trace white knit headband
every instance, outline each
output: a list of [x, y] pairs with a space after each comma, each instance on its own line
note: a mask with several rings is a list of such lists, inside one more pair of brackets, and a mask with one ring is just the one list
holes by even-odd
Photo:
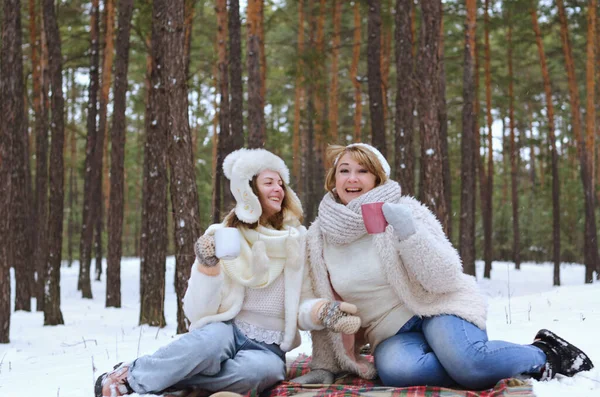
[[[368, 144], [362, 143], [354, 143], [346, 146], [346, 148], [355, 147], [361, 147], [370, 151], [376, 156], [380, 163], [387, 177], [389, 177], [391, 169], [389, 164], [385, 158], [378, 149]], [[341, 152], [336, 158], [333, 165], [336, 168], [338, 161], [344, 152]]]

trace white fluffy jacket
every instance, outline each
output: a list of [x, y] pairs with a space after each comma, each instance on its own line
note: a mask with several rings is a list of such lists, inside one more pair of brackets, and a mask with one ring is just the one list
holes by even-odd
[[[198, 263], [197, 259], [192, 268], [187, 290], [183, 300], [184, 312], [191, 323], [190, 329], [200, 328], [206, 324], [231, 320], [236, 317], [243, 305], [245, 292], [245, 286], [235, 281], [222, 270], [217, 276], [211, 276], [198, 271]], [[298, 228], [301, 232], [298, 241], [286, 241], [286, 249], [288, 253], [288, 258], [294, 258], [294, 264], [286, 263], [283, 272], [285, 287], [284, 309], [285, 313], [285, 322], [284, 337], [280, 347], [284, 351], [288, 351], [300, 345], [300, 336], [297, 328], [297, 321], [299, 314], [303, 281], [305, 277], [305, 271], [303, 250], [299, 248], [304, 246], [305, 228], [300, 225]], [[252, 254], [255, 261], [265, 258], [264, 244], [255, 243], [252, 249]], [[305, 288], [310, 288], [310, 284], [305, 282]]]
[[[442, 314], [456, 315], [484, 329], [487, 315], [487, 303], [474, 278], [463, 273], [460, 257], [445, 235], [439, 222], [431, 211], [412, 197], [400, 196], [400, 190], [397, 186], [397, 194], [383, 195], [372, 201], [385, 201], [403, 204], [411, 210], [416, 230], [415, 234], [403, 241], [398, 241], [390, 224], [384, 233], [374, 235], [373, 242], [377, 247], [387, 280], [409, 310], [420, 316], [432, 316]], [[314, 294], [319, 298], [336, 299], [329, 280], [327, 266], [323, 258], [323, 243], [325, 237], [329, 243], [337, 239], [338, 245], [340, 233], [334, 233], [336, 227], [343, 227], [344, 211], [360, 209], [360, 203], [351, 203], [345, 208], [340, 204], [332, 203], [333, 197], [329, 192], [319, 207], [319, 217], [310, 227], [307, 236], [307, 255]], [[332, 372], [349, 371], [365, 378], [374, 378], [376, 374], [374, 366], [357, 354], [361, 346], [359, 337], [351, 341], [341, 335], [322, 330], [313, 332], [313, 359], [311, 365], [312, 369], [323, 368]], [[386, 193], [395, 192], [397, 184], [389, 180], [385, 185]], [[372, 192], [376, 194], [377, 187]]]

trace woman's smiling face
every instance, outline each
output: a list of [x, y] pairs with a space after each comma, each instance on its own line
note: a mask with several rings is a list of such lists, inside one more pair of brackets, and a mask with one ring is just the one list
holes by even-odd
[[354, 160], [350, 153], [346, 153], [337, 161], [335, 176], [335, 188], [341, 202], [346, 205], [352, 200], [358, 197], [374, 188], [376, 183], [376, 176], [365, 167]]
[[267, 170], [263, 171], [257, 176], [256, 183], [259, 194], [258, 194], [263, 213], [267, 218], [281, 211], [282, 207], [282, 203], [285, 196], [285, 191], [283, 186], [283, 182], [278, 172]]

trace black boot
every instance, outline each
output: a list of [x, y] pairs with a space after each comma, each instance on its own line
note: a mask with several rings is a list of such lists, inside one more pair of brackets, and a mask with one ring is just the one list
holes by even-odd
[[548, 330], [542, 329], [536, 335], [533, 345], [541, 349], [545, 354], [547, 360], [539, 375], [534, 377], [539, 380], [545, 380], [553, 378], [557, 374], [559, 374], [570, 377], [581, 371], [588, 371], [594, 367], [592, 362], [585, 353], [575, 346]]

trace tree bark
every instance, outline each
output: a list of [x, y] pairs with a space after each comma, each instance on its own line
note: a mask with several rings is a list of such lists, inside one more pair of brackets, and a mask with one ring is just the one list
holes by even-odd
[[[440, 21], [439, 66], [439, 74], [438, 81], [439, 85], [438, 108], [438, 115], [440, 127], [440, 141], [442, 160], [442, 176], [444, 188], [444, 197], [446, 204], [446, 215], [444, 219], [440, 219], [443, 229], [450, 240], [452, 233], [452, 224], [450, 218], [452, 211], [452, 198], [450, 162], [448, 144], [448, 118], [446, 102], [446, 77], [444, 61], [444, 22], [443, 5], [440, 1]], [[473, 207], [472, 211], [475, 212], [475, 200], [473, 200]]]
[[381, 0], [368, 0], [368, 27], [367, 66], [371, 130], [372, 144], [386, 157], [385, 124], [383, 106], [383, 95], [381, 87], [382, 82], [381, 75]]
[[465, 25], [465, 37], [463, 79], [463, 100], [461, 146], [461, 200], [459, 250], [463, 265], [464, 273], [475, 276], [475, 215], [474, 211], [475, 191], [475, 167], [474, 150], [476, 115], [474, 111], [475, 107], [475, 46], [476, 24], [476, 0], [467, 0], [466, 5], [467, 14]]
[[[239, 5], [239, 0], [229, 0], [228, 30], [229, 32], [229, 53], [230, 59], [229, 63], [230, 81], [230, 92], [231, 96], [230, 107], [231, 132], [233, 143], [231, 149], [234, 150], [241, 148], [244, 144], [243, 96], [242, 70], [241, 31], [241, 27]], [[233, 205], [233, 197], [229, 193], [225, 195], [225, 202], [229, 205]]]
[[111, 188], [109, 193], [110, 199], [107, 224], [108, 224], [108, 249], [106, 279], [106, 307], [121, 307], [121, 269], [122, 241], [124, 206], [124, 153], [126, 138], [126, 94], [128, 86], [127, 79], [129, 60], [130, 33], [133, 10], [133, 0], [120, 0], [118, 7], [118, 26], [116, 46], [115, 76], [114, 85], [114, 102], [111, 138], [111, 157], [110, 180]]
[[49, 69], [51, 97], [51, 140], [49, 168], [49, 186], [50, 192], [48, 222], [48, 257], [45, 281], [44, 310], [44, 325], [55, 325], [64, 324], [62, 313], [60, 309], [60, 273], [63, 226], [64, 192], [64, 160], [63, 156], [64, 142], [64, 99], [62, 89], [62, 58], [61, 43], [57, 20], [55, 14], [53, 0], [43, 0], [44, 26], [48, 44], [49, 56]]
[[395, 176], [402, 188], [403, 194], [413, 196], [415, 192], [414, 181], [414, 149], [413, 145], [414, 135], [414, 99], [415, 95], [414, 76], [413, 38], [411, 26], [411, 10], [413, 6], [412, 0], [397, 0], [395, 16], [395, 43], [396, 81], [397, 89], [396, 93], [395, 142]]
[[[172, 206], [176, 265], [175, 288], [178, 300], [177, 309], [178, 333], [186, 332], [189, 324], [183, 312], [183, 300], [192, 265], [195, 259], [194, 244], [199, 235], [199, 223], [198, 219], [199, 209], [188, 115], [188, 90], [185, 72], [184, 21], [184, 0], [164, 0], [166, 6], [161, 14], [161, 26], [168, 27], [162, 32], [164, 55], [162, 66], [161, 84], [164, 88], [167, 108], [168, 152], [171, 179], [170, 188]], [[222, 74], [227, 81], [227, 70]], [[228, 102], [223, 106], [228, 109]], [[223, 7], [227, 6], [223, 0]], [[225, 42], [227, 36], [223, 36]]]
[[261, 15], [260, 11], [263, 0], [249, 0], [247, 8], [247, 28], [248, 32], [247, 43], [247, 59], [248, 81], [248, 146], [251, 148], [260, 148], [264, 147], [266, 139], [265, 132], [265, 123], [262, 93], [262, 77], [260, 61], [261, 60], [260, 41], [260, 35]]
[[448, 216], [444, 194], [443, 175], [440, 171], [443, 165], [442, 159], [439, 118], [438, 111], [439, 83], [439, 40], [441, 17], [441, 8], [438, 1], [421, 1], [422, 18], [417, 71], [419, 99], [418, 104], [419, 124], [421, 143], [421, 180], [422, 188], [420, 192], [421, 201], [431, 209], [440, 221]]
[[82, 225], [80, 247], [80, 268], [78, 288], [82, 290], [82, 298], [92, 298], [90, 269], [95, 222], [97, 214], [98, 181], [100, 170], [96, 169], [98, 150], [102, 154], [103, 147], [99, 139], [99, 133], [96, 122], [97, 116], [97, 97], [99, 82], [99, 0], [92, 0], [92, 5], [90, 13], [90, 83], [88, 93], [87, 136], [84, 187], [84, 198], [82, 214]]
[[350, 72], [350, 76], [354, 89], [354, 99], [355, 105], [353, 138], [355, 142], [360, 142], [362, 133], [362, 101], [361, 82], [358, 76], [358, 68], [360, 57], [361, 35], [361, 27], [360, 4], [359, 2], [354, 2], [353, 10], [354, 22], [352, 61]]
[[584, 238], [584, 260], [586, 267], [585, 278], [585, 282], [589, 283], [593, 282], [593, 272], [597, 269], [598, 263], [598, 248], [595, 215], [594, 193], [592, 189], [589, 161], [586, 146], [586, 141], [581, 126], [581, 121], [579, 92], [576, 79], [573, 59], [567, 23], [567, 19], [564, 7], [563, 0], [556, 0], [557, 4], [560, 24], [561, 38], [564, 55], [568, 81], [571, 113], [572, 119], [572, 129], [576, 139], [577, 145], [577, 151], [580, 163], [580, 173], [583, 186], [585, 215]]
[[305, 17], [304, 0], [298, 0], [298, 34], [297, 38], [298, 42], [298, 54], [296, 66], [295, 92], [294, 105], [293, 144], [293, 175], [297, 194], [302, 197], [304, 190], [304, 185], [302, 175], [301, 135], [301, 116], [305, 106], [305, 90], [304, 86], [305, 82], [304, 75], [306, 72], [303, 57], [305, 56], [304, 49], [304, 23]]
[[519, 154], [515, 139], [514, 93], [512, 43], [512, 24], [510, 12], [508, 16], [509, 19], [508, 24], [507, 37], [508, 53], [507, 57], [508, 67], [509, 91], [509, 119], [510, 141], [510, 150], [511, 188], [512, 215], [513, 227], [513, 260], [515, 264], [515, 269], [520, 271], [520, 249], [519, 212], [518, 181], [518, 170], [517, 166], [519, 161]]
[[338, 73], [339, 53], [341, 42], [340, 32], [341, 28], [341, 21], [342, 5], [341, 0], [334, 0], [333, 9], [333, 28], [331, 70], [331, 83], [329, 91], [329, 104], [328, 108], [329, 114], [329, 128], [330, 142], [338, 144]]
[[164, 314], [165, 270], [167, 247], [167, 173], [166, 159], [167, 151], [167, 100], [162, 75], [164, 71], [163, 65], [165, 61], [164, 36], [167, 25], [164, 17], [166, 10], [166, 0], [160, 0], [153, 3], [151, 50], [150, 81], [149, 97], [147, 103], [145, 126], [146, 130], [146, 137], [144, 163], [144, 177], [142, 219], [141, 241], [140, 302], [140, 324], [147, 324], [161, 327], [166, 324]]
[[485, 188], [486, 199], [483, 203], [485, 207], [482, 218], [484, 233], [484, 278], [491, 278], [493, 252], [492, 239], [492, 229], [493, 219], [492, 215], [493, 209], [493, 187], [494, 171], [493, 156], [492, 133], [491, 92], [491, 75], [490, 36], [489, 0], [485, 0], [484, 23], [485, 36], [484, 53], [485, 58], [484, 63], [486, 94], [486, 115], [488, 147], [487, 156], [487, 174]]

